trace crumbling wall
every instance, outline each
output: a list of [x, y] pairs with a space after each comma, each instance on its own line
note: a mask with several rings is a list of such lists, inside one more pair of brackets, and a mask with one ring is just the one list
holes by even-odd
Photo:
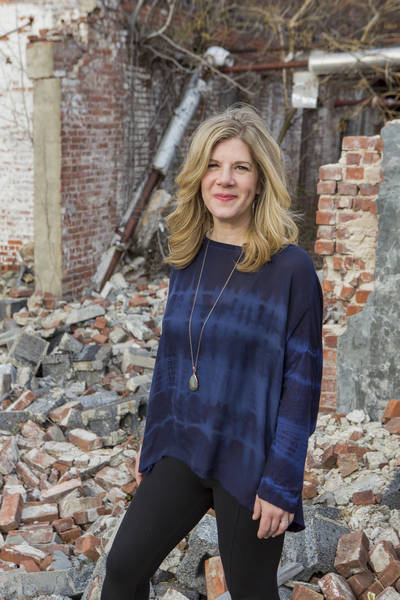
[[399, 359], [400, 341], [400, 303], [399, 299], [400, 283], [400, 202], [400, 119], [388, 123], [381, 132], [384, 148], [382, 165], [383, 179], [376, 202], [379, 218], [379, 228], [376, 246], [375, 279], [372, 292], [367, 297], [365, 308], [350, 318], [347, 329], [339, 339], [337, 360], [338, 374], [338, 410], [347, 412], [353, 408], [364, 408], [373, 418], [380, 417], [388, 400], [398, 397], [400, 388], [400, 363]]
[[[384, 256], [398, 245], [396, 223], [396, 211], [393, 205], [388, 210], [385, 199], [396, 180], [393, 164], [396, 160], [396, 144], [400, 144], [400, 128], [389, 125], [384, 128], [382, 133], [384, 144], [383, 159], [385, 182], [381, 188], [382, 174], [381, 168], [383, 143], [381, 136], [363, 137], [344, 137], [343, 150], [339, 163], [320, 167], [320, 180], [318, 184], [319, 208], [316, 217], [318, 228], [315, 252], [323, 257], [323, 286], [325, 308], [324, 337], [324, 366], [321, 399], [321, 408], [325, 412], [339, 410], [347, 413], [353, 408], [366, 408], [376, 415], [376, 411], [384, 407], [395, 389], [393, 347], [385, 341], [389, 329], [396, 330], [396, 325], [389, 325], [388, 317], [371, 316], [372, 305], [370, 295], [376, 297], [379, 279], [389, 277], [385, 283], [391, 291], [395, 284], [393, 251], [391, 257], [391, 268], [387, 267]], [[380, 312], [385, 312], [391, 320], [400, 314], [398, 304], [387, 298]], [[365, 334], [365, 324], [367, 317], [375, 323], [374, 335]], [[376, 241], [378, 230], [382, 257], [376, 261]], [[371, 351], [371, 344], [380, 346], [378, 352]]]
[[7, 0], [0, 0], [0, 190], [0, 263], [9, 267], [16, 265], [16, 252], [25, 244], [33, 241], [33, 214], [34, 210], [33, 169], [33, 88], [26, 71], [26, 55], [25, 50], [29, 37], [36, 34], [41, 30], [52, 27], [63, 19], [67, 24], [73, 16], [78, 17], [80, 4], [79, 0], [36, 0], [11, 2]]

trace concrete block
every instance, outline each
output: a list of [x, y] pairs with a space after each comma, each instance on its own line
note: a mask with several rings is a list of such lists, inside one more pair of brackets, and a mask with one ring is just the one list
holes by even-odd
[[31, 416], [27, 410], [21, 411], [5, 412], [7, 411], [0, 412], [0, 430], [7, 431], [11, 433], [17, 433], [23, 423], [29, 420]]
[[215, 518], [210, 515], [206, 514], [192, 531], [189, 537], [189, 545], [186, 554], [178, 568], [176, 574], [178, 581], [204, 595], [207, 593], [203, 562], [206, 558], [219, 555], [217, 527]]
[[105, 313], [105, 309], [99, 304], [90, 304], [87, 306], [83, 306], [72, 310], [69, 314], [66, 320], [66, 324], [70, 325], [83, 322], [88, 320], [93, 319], [99, 316], [103, 316]]
[[65, 353], [56, 353], [45, 356], [42, 362], [42, 372], [44, 377], [49, 376], [55, 381], [63, 378], [65, 374], [71, 367], [71, 359], [69, 355]]
[[[41, 425], [45, 424], [49, 416], [50, 412], [65, 403], [65, 399], [63, 394], [53, 393], [49, 393], [40, 397], [32, 403], [29, 407], [28, 411], [30, 412], [26, 411], [27, 418], [31, 418]], [[0, 414], [0, 420], [1, 418], [1, 412]]]
[[341, 535], [349, 533], [349, 530], [337, 521], [340, 511], [331, 507], [312, 507], [304, 506], [304, 514], [306, 529], [297, 533], [286, 532], [281, 561], [282, 566], [289, 562], [301, 563], [305, 569], [295, 577], [300, 581], [308, 581], [314, 573], [328, 572], [333, 570], [338, 540]]
[[4, 319], [12, 317], [14, 313], [19, 312], [23, 308], [27, 307], [27, 298], [2, 298], [0, 301], [0, 321], [4, 320]]
[[89, 345], [84, 347], [82, 351], [73, 357], [72, 364], [76, 378], [81, 381], [85, 381], [89, 387], [100, 382], [103, 376], [105, 368], [111, 357], [112, 352], [110, 346], [100, 345]]
[[146, 351], [130, 347], [125, 348], [123, 353], [122, 370], [124, 374], [131, 365], [147, 368], [154, 369], [155, 359]]
[[16, 371], [14, 366], [10, 363], [6, 364], [0, 364], [0, 395], [2, 396], [9, 392], [11, 388], [11, 384], [15, 381], [16, 377]]
[[22, 331], [11, 346], [8, 356], [8, 361], [18, 367], [28, 367], [33, 374], [35, 375], [45, 355], [46, 355], [49, 344], [44, 340], [41, 337]]
[[35, 573], [24, 573], [18, 570], [0, 573], [0, 595], [9, 600], [23, 600], [27, 598], [33, 598], [43, 595], [55, 595], [57, 599], [61, 596], [74, 597], [78, 597], [82, 593], [93, 570], [93, 563], [83, 564], [78, 568], [76, 567], [59, 571], [47, 571]]

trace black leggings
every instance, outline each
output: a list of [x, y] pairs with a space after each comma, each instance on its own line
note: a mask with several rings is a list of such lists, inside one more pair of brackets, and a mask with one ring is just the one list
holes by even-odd
[[183, 461], [164, 456], [142, 480], [119, 528], [107, 560], [106, 575], [100, 600], [149, 600], [149, 581], [165, 557], [198, 522], [211, 506], [215, 508], [220, 553], [228, 588], [233, 600], [279, 600], [276, 576], [285, 534], [273, 538], [257, 539], [259, 521], [252, 521], [252, 512], [238, 503], [216, 480], [199, 478]]

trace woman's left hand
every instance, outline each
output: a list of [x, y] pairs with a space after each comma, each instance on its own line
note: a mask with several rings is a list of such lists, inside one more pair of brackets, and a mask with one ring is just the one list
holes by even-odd
[[294, 517], [294, 513], [289, 513], [263, 499], [262, 500], [257, 494], [254, 505], [253, 516], [254, 520], [260, 519], [259, 530], [258, 528], [257, 536], [259, 539], [273, 537], [284, 533]]

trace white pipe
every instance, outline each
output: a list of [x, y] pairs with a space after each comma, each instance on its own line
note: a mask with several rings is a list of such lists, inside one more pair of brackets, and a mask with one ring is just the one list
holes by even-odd
[[362, 68], [363, 69], [378, 67], [383, 68], [390, 66], [400, 65], [400, 46], [393, 47], [370, 49], [362, 51], [339, 53], [326, 53], [319, 51], [314, 51], [310, 54], [308, 66], [310, 71], [317, 75], [323, 75], [351, 71]]

